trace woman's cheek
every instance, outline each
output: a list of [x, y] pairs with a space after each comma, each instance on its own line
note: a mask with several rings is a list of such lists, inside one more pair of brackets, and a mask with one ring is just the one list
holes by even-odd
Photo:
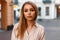
[[34, 18], [35, 16], [35, 12], [32, 12], [32, 14], [31, 14]]
[[27, 18], [27, 13], [24, 13], [24, 17]]

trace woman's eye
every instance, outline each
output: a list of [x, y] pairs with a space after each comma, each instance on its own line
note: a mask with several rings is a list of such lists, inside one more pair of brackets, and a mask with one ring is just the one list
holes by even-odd
[[28, 12], [28, 10], [24, 10], [24, 12]]
[[29, 10], [32, 11], [34, 11], [34, 9]]

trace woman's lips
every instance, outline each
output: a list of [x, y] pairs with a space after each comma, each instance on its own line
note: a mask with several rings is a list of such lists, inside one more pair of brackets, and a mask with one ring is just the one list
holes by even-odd
[[26, 16], [30, 18], [33, 16]]

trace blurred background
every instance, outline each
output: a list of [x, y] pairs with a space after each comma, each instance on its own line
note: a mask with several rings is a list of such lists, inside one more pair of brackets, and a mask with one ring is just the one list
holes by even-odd
[[38, 12], [37, 22], [42, 25], [44, 26], [45, 30], [45, 36], [46, 40], [60, 40], [60, 0], [0, 0], [0, 40], [11, 40], [11, 36], [12, 30], [15, 24], [18, 23], [20, 16], [20, 11], [22, 6], [24, 2], [28, 1], [32, 1], [33, 2], [37, 5], [39, 13]]

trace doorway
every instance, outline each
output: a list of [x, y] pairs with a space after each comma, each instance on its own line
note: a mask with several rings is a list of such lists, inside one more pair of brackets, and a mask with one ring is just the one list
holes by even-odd
[[60, 18], [60, 5], [57, 5], [57, 18]]

